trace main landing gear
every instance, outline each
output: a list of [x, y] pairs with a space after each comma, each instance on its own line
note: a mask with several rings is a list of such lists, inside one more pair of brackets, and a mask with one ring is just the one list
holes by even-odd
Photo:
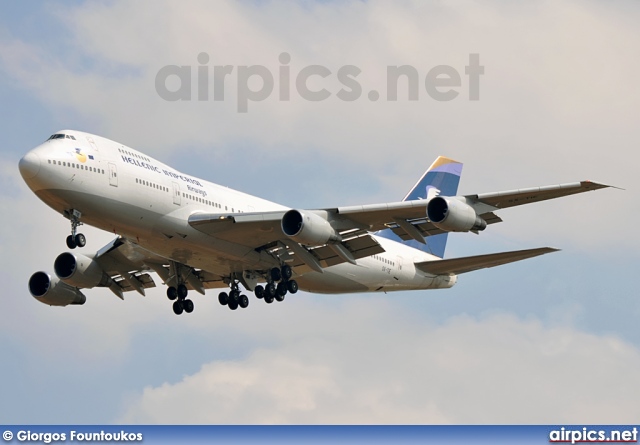
[[[298, 290], [298, 285], [296, 281], [292, 279], [292, 271], [290, 266], [285, 265], [280, 268], [274, 268], [269, 271], [267, 278], [267, 282], [265, 286], [259, 285], [255, 286], [254, 293], [258, 299], [262, 299], [269, 304], [275, 301], [283, 301], [287, 293], [295, 294]], [[237, 281], [232, 281], [231, 285], [231, 289], [229, 293], [225, 292], [220, 293], [218, 298], [220, 305], [227, 305], [231, 310], [235, 310], [239, 307], [244, 308], [248, 307], [249, 303], [249, 299], [244, 295], [240, 293]]]
[[77, 233], [77, 228], [84, 223], [80, 222], [81, 212], [74, 209], [70, 211], [64, 211], [67, 215], [71, 222], [71, 234], [66, 239], [66, 244], [69, 249], [74, 249], [77, 247], [84, 247], [86, 244], [86, 237], [81, 233]]
[[181, 315], [183, 312], [190, 313], [194, 310], [194, 305], [193, 301], [187, 298], [188, 294], [188, 290], [185, 284], [181, 282], [177, 287], [171, 286], [167, 290], [167, 296], [170, 300], [174, 301], [173, 306], [173, 310], [176, 315]]
[[262, 299], [269, 304], [273, 303], [274, 300], [280, 302], [284, 300], [287, 293], [295, 294], [298, 290], [298, 285], [296, 281], [291, 279], [292, 275], [291, 267], [287, 265], [284, 265], [280, 268], [274, 268], [270, 271], [267, 283], [264, 287], [260, 285], [256, 286], [254, 292], [257, 298]]
[[237, 282], [233, 281], [231, 284], [231, 289], [229, 293], [221, 292], [218, 297], [219, 303], [222, 305], [227, 305], [231, 310], [235, 310], [239, 307], [244, 309], [248, 307], [249, 303], [249, 298], [245, 295], [240, 293], [239, 287]]

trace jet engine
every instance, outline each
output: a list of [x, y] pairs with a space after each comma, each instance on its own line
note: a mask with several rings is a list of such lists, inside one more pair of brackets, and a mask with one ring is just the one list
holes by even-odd
[[437, 196], [430, 200], [427, 206], [427, 215], [430, 221], [437, 227], [448, 232], [483, 231], [487, 225], [486, 221], [479, 217], [476, 213], [474, 209], [465, 203], [455, 198]]
[[81, 254], [66, 252], [59, 255], [54, 262], [54, 269], [57, 277], [67, 284], [75, 287], [84, 288], [92, 288], [98, 286], [108, 286], [112, 280], [108, 276], [96, 261]]
[[53, 278], [47, 273], [41, 271], [33, 274], [30, 279], [28, 284], [31, 295], [40, 302], [46, 304], [53, 306], [65, 306], [70, 304], [81, 305], [86, 302], [86, 298], [84, 294], [77, 289], [61, 281], [57, 278]]
[[304, 212], [297, 210], [289, 210], [282, 216], [281, 227], [284, 234], [293, 240], [304, 245], [313, 246], [327, 243], [331, 241], [336, 242], [342, 241], [340, 237], [335, 230], [327, 220], [316, 214], [311, 212]]

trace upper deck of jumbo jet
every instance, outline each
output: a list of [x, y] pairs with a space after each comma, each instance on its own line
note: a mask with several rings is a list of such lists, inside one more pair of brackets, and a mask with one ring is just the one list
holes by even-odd
[[[236, 201], [246, 202], [254, 208], [273, 208], [274, 203], [181, 172], [141, 152], [114, 141], [91, 134], [74, 130], [62, 130], [53, 134], [41, 144], [29, 151], [19, 162], [19, 169], [26, 183], [36, 193], [49, 189], [82, 187], [82, 181], [73, 183], [71, 178], [85, 178], [85, 187], [91, 182], [97, 186], [101, 184], [116, 186], [122, 179], [147, 184], [161, 188], [167, 192], [185, 194], [186, 201], [181, 207], [191, 202], [197, 207], [212, 201], [206, 196], [223, 194], [229, 203]], [[229, 210], [237, 207], [230, 205]]]
[[37, 181], [32, 181], [41, 172], [41, 168], [46, 164], [54, 164], [81, 170], [106, 174], [108, 169], [107, 163], [111, 162], [117, 165], [122, 163], [138, 167], [153, 172], [162, 174], [185, 183], [203, 187], [203, 181], [190, 175], [186, 175], [151, 157], [124, 145], [95, 135], [73, 130], [62, 130], [53, 134], [44, 142], [30, 151], [20, 160], [19, 167], [23, 177], [30, 185], [37, 186]]

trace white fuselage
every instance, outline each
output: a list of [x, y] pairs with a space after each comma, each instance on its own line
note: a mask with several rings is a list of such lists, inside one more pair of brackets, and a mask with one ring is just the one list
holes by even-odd
[[[220, 239], [194, 229], [188, 223], [189, 216], [198, 212], [223, 214], [283, 210], [287, 207], [182, 173], [142, 153], [110, 140], [78, 131], [61, 131], [71, 137], [48, 140], [25, 155], [25, 181], [41, 200], [58, 212], [73, 209], [80, 210], [82, 222], [126, 237], [145, 249], [168, 259], [222, 276], [228, 273], [230, 265], [239, 266], [246, 270], [253, 270], [264, 258], [252, 248]], [[329, 293], [445, 288], [453, 286], [456, 280], [455, 275], [437, 276], [428, 275], [414, 267], [414, 262], [435, 260], [439, 258], [397, 242], [381, 237], [375, 237], [386, 252], [357, 260], [357, 264], [344, 263], [326, 268], [323, 273], [312, 271], [297, 271], [296, 279], [301, 289], [312, 292]]]

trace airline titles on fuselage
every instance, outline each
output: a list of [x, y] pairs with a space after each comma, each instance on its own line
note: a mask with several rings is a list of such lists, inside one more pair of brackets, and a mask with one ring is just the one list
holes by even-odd
[[[121, 156], [122, 160], [127, 163], [142, 168], [162, 174], [164, 174], [174, 179], [179, 179], [187, 183], [195, 185], [200, 187], [204, 187], [203, 186], [200, 181], [165, 169], [162, 169], [147, 162], [143, 162], [133, 158], [123, 155]], [[200, 190], [189, 186], [187, 186], [189, 190], [195, 193], [201, 194], [204, 198], [208, 195], [204, 190]]]

